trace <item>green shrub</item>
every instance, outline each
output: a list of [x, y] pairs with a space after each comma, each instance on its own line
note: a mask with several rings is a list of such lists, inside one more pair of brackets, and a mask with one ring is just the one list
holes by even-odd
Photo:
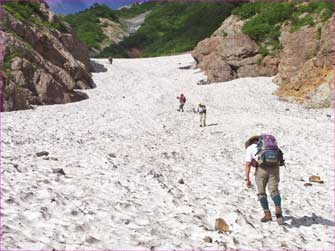
[[246, 22], [243, 28], [243, 32], [245, 33], [258, 42], [263, 42], [266, 40], [277, 41], [280, 34], [279, 29], [280, 31], [280, 26], [283, 22], [291, 17], [294, 10], [294, 5], [289, 3], [258, 3], [254, 5], [258, 8], [255, 8], [257, 15], [252, 18]]
[[302, 13], [306, 13], [304, 12], [311, 13], [320, 13], [325, 9], [329, 10], [333, 12], [334, 8], [334, 2], [332, 1], [327, 1], [313, 0], [306, 4], [302, 4], [298, 6], [297, 11], [297, 12]]
[[255, 14], [256, 16], [257, 11], [262, 3], [245, 3], [247, 4], [243, 4], [236, 8], [232, 11], [232, 14], [237, 15], [238, 15], [242, 18], [240, 19], [247, 19], [253, 17]]
[[16, 52], [13, 53], [5, 56], [1, 65], [1, 71], [8, 77], [6, 78], [11, 78], [11, 66], [12, 62], [15, 57], [20, 56], [20, 53]]
[[290, 31], [293, 32], [300, 30], [300, 28], [304, 26], [308, 26], [311, 27], [315, 25], [314, 18], [309, 14], [301, 18], [293, 19], [292, 20], [292, 26]]
[[10, 13], [16, 18], [20, 20], [21, 21], [30, 20], [33, 18], [33, 14], [36, 13], [40, 13], [39, 6], [37, 3], [27, 2], [23, 3], [23, 2], [16, 1], [12, 1], [10, 2], [6, 2], [2, 4], [2, 7]]
[[267, 48], [266, 49], [266, 45], [261, 45], [259, 49], [259, 54], [260, 54], [264, 57], [270, 54], [269, 53], [269, 52]]
[[322, 27], [318, 27], [317, 32], [317, 37], [319, 41], [321, 39], [322, 31]]
[[[233, 10], [233, 14], [240, 15], [242, 19], [250, 18], [243, 26], [242, 30], [259, 44], [264, 43], [275, 45], [280, 44], [278, 40], [280, 35], [280, 29], [281, 25], [291, 23], [292, 27], [291, 32], [297, 31], [304, 26], [314, 26], [315, 22], [312, 14], [319, 13], [322, 21], [328, 20], [333, 15], [334, 9], [334, 3], [331, 1], [311, 1], [311, 2], [302, 4], [286, 3], [262, 2], [243, 4]], [[303, 13], [309, 13], [301, 18], [300, 17]]]
[[322, 22], [326, 21], [330, 18], [332, 17], [334, 10], [335, 9], [324, 8], [320, 15], [320, 17]]
[[95, 4], [88, 9], [78, 13], [65, 16], [63, 19], [70, 24], [73, 28], [78, 39], [90, 48], [99, 48], [99, 44], [107, 37], [103, 32], [100, 25], [99, 18], [107, 18], [114, 21], [119, 21], [113, 10], [111, 10], [108, 6], [104, 5]]
[[38, 3], [30, 2], [25, 2], [13, 1], [11, 2], [6, 2], [3, 4], [3, 8], [16, 18], [22, 22], [30, 22], [35, 24], [40, 27], [46, 27], [52, 29], [56, 29], [62, 32], [66, 31], [67, 30], [64, 24], [61, 22], [56, 21], [51, 23], [46, 20], [44, 20], [43, 14], [40, 9], [40, 7]]

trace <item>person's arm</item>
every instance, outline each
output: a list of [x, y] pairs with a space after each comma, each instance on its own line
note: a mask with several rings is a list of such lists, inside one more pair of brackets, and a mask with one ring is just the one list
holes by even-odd
[[250, 162], [246, 162], [245, 165], [245, 179], [247, 187], [249, 188], [251, 187], [250, 174], [251, 164]]

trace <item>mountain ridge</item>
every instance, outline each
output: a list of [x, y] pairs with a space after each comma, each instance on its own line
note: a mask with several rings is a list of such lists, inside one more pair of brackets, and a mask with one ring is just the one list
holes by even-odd
[[58, 0], [45, 0], [49, 5], [51, 10], [58, 14], [66, 15], [69, 14], [77, 13], [90, 7], [94, 4], [96, 3], [100, 4], [104, 4], [108, 6], [113, 9], [117, 9], [124, 6], [130, 5], [137, 2], [143, 2], [147, 0], [116, 0], [112, 1], [108, 0]]
[[2, 23], [3, 21], [3, 62], [2, 66], [3, 76], [3, 105], [2, 110], [7, 111], [19, 110], [32, 108], [36, 105], [55, 104], [61, 104], [83, 100], [88, 96], [78, 91], [76, 89], [84, 89], [93, 88], [94, 84], [90, 72], [92, 69], [88, 53], [88, 49], [75, 38], [72, 28], [61, 20], [52, 12], [48, 9], [48, 5], [41, 1], [33, 1], [26, 3], [10, 1], [3, 4]]

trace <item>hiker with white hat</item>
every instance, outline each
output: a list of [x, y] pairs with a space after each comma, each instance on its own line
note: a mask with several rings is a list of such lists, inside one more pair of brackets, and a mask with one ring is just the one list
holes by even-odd
[[248, 139], [245, 144], [246, 151], [245, 158], [245, 177], [246, 185], [249, 189], [251, 187], [250, 172], [252, 166], [256, 168], [255, 175], [255, 179], [258, 192], [258, 197], [264, 212], [264, 216], [261, 220], [261, 222], [267, 222], [272, 220], [271, 214], [268, 203], [266, 191], [267, 186], [271, 197], [275, 205], [275, 212], [278, 224], [282, 225], [284, 223], [281, 206], [281, 198], [278, 187], [280, 179], [279, 166], [284, 165], [283, 153], [279, 148], [276, 140], [273, 135], [265, 135], [255, 136]]

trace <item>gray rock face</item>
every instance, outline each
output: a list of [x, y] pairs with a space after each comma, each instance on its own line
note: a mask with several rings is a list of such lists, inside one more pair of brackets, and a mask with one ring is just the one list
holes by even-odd
[[[3, 111], [9, 111], [25, 109], [29, 109], [32, 105], [55, 104], [60, 104], [77, 101], [84, 99], [86, 96], [75, 91], [75, 89], [83, 89], [95, 87], [90, 72], [92, 69], [88, 53], [88, 49], [77, 40], [72, 32], [72, 29], [66, 24], [61, 22], [53, 13], [49, 11], [47, 5], [41, 3], [39, 13], [34, 13], [32, 17], [51, 26], [43, 25], [30, 21], [23, 22], [4, 10], [2, 20], [4, 24], [3, 41], [4, 70], [3, 85]], [[57, 25], [62, 27], [62, 31], [52, 28], [52, 25]]]
[[279, 85], [284, 84], [297, 82], [295, 78], [297, 72], [309, 58], [311, 58], [315, 56], [317, 52], [318, 42], [316, 35], [316, 30], [314, 27], [310, 28], [304, 27], [297, 32], [291, 33], [290, 30], [290, 26], [285, 26], [282, 30], [280, 37], [280, 41], [283, 46], [283, 53], [279, 67], [280, 79], [278, 82]]
[[254, 41], [244, 34], [235, 34], [237, 35], [232, 35], [228, 36], [223, 39], [223, 43], [221, 45], [220, 51], [223, 58], [225, 60], [229, 63], [230, 62], [239, 61], [244, 59], [247, 58], [255, 56], [258, 52], [258, 46], [255, 41]]
[[213, 33], [212, 37], [219, 36], [224, 37], [228, 35], [242, 34], [242, 28], [245, 22], [245, 20], [241, 20], [239, 16], [235, 15], [231, 15], [231, 16], [226, 19], [225, 19], [220, 28]]

